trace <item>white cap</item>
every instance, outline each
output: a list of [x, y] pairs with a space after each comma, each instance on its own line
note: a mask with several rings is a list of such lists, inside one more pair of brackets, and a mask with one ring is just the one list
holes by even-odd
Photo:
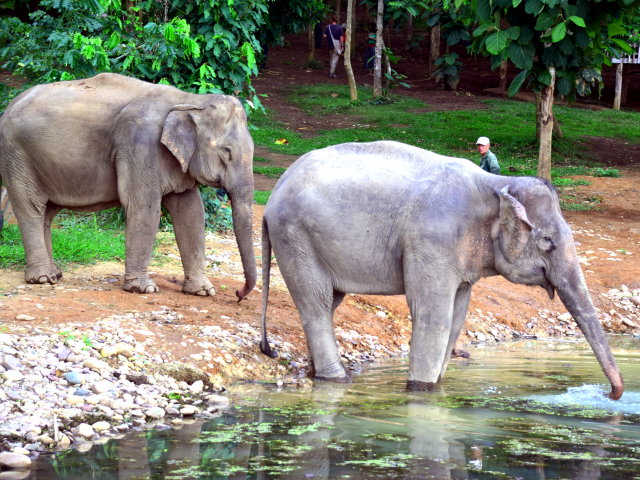
[[476, 143], [478, 145], [489, 145], [490, 143], [490, 141], [488, 137], [481, 136], [483, 137], [479, 137]]

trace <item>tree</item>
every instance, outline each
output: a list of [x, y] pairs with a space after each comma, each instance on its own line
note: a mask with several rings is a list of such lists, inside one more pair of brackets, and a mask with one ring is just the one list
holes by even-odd
[[383, 36], [384, 1], [383, 0], [378, 0], [377, 8], [376, 27], [376, 41], [374, 67], [374, 76], [373, 97], [382, 97], [382, 84], [381, 80], [382, 72]]
[[0, 19], [0, 44], [6, 45], [0, 52], [2, 67], [30, 79], [33, 84], [84, 77], [107, 71], [123, 73], [154, 82], [170, 83], [186, 90], [207, 93], [224, 92], [244, 97], [250, 105], [258, 106], [260, 102], [251, 85], [251, 77], [257, 74], [256, 53], [262, 50], [257, 35], [266, 21], [268, 0], [227, 0], [223, 2], [180, 0], [168, 2], [167, 21], [165, 22], [164, 2], [152, 0], [140, 0], [126, 9], [120, 0], [41, 0], [37, 11], [30, 14], [30, 22], [23, 22], [16, 18]]
[[344, 56], [344, 64], [348, 79], [350, 88], [350, 100], [353, 102], [357, 100], [358, 96], [351, 60], [353, 21], [353, 0], [347, 0], [347, 26], [345, 47]]
[[[552, 108], [554, 92], [570, 100], [575, 100], [576, 95], [588, 95], [594, 85], [602, 86], [601, 68], [603, 64], [610, 64], [609, 54], [621, 50], [627, 51], [629, 47], [624, 38], [627, 32], [624, 26], [625, 16], [635, 11], [640, 0], [611, 0], [606, 2], [581, 0], [476, 0], [476, 14], [479, 25], [473, 34], [476, 38], [475, 49], [492, 55], [495, 67], [506, 58], [520, 71], [509, 86], [509, 94], [514, 95], [526, 82], [536, 94], [540, 121], [540, 147], [538, 161], [538, 175], [550, 179], [552, 130], [554, 121]], [[463, 0], [456, 0], [456, 4], [462, 4]]]

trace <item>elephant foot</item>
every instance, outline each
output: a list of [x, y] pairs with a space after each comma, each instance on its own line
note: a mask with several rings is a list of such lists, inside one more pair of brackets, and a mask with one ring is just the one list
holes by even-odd
[[208, 279], [200, 280], [198, 281], [186, 278], [183, 284], [182, 292], [186, 294], [201, 296], [215, 296], [215, 289]]
[[406, 390], [412, 392], [422, 391], [433, 392], [436, 384], [433, 382], [426, 382], [414, 380], [407, 380]]
[[56, 284], [61, 277], [62, 279], [62, 274], [59, 269], [55, 268], [56, 269], [30, 269], [25, 272], [25, 282], [32, 284]]
[[313, 379], [317, 381], [328, 382], [346, 384], [351, 383], [352, 379], [350, 375], [344, 375], [346, 376], [338, 377], [330, 377], [314, 376]]
[[458, 357], [468, 359], [470, 358], [470, 354], [468, 351], [461, 349], [456, 349], [454, 348], [451, 353], [451, 356], [456, 357]]
[[159, 289], [153, 281], [147, 277], [142, 278], [127, 280], [126, 278], [122, 289], [130, 293], [147, 294], [152, 293], [156, 293], [160, 291]]

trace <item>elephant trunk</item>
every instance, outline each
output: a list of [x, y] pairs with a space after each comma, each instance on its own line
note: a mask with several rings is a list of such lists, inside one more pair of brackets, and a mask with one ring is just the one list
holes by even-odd
[[233, 227], [244, 270], [245, 282], [244, 286], [235, 292], [239, 301], [246, 297], [253, 289], [256, 284], [257, 274], [257, 270], [253, 245], [253, 216], [252, 212], [253, 198], [253, 181], [249, 187], [245, 186], [241, 189], [228, 192], [231, 201], [232, 209]]
[[559, 284], [554, 282], [559, 296], [567, 309], [583, 332], [611, 386], [610, 398], [616, 400], [622, 396], [624, 389], [624, 385], [621, 373], [617, 366], [592, 302], [583, 276], [580, 269], [577, 265], [570, 274], [563, 277]]

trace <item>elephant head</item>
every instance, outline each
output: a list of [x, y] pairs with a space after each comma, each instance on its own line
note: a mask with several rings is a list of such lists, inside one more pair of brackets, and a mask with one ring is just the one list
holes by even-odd
[[257, 276], [252, 234], [252, 211], [254, 186], [252, 165], [254, 148], [253, 140], [248, 130], [246, 113], [240, 101], [233, 97], [222, 95], [207, 95], [202, 97], [208, 100], [201, 105], [181, 104], [173, 106], [166, 116], [162, 131], [161, 141], [179, 162], [182, 172], [201, 184], [225, 188], [231, 200], [234, 231], [242, 261], [246, 285], [235, 293], [240, 300], [249, 294], [255, 286]]
[[539, 285], [546, 289], [551, 299], [556, 291], [567, 309], [580, 327], [593, 350], [600, 365], [611, 384], [610, 398], [619, 399], [624, 391], [623, 380], [612, 354], [588, 291], [578, 260], [570, 228], [562, 216], [557, 195], [553, 187], [540, 179], [529, 178], [514, 180], [512, 185], [505, 185], [495, 191], [499, 198], [499, 218], [493, 225], [492, 235], [496, 270], [510, 281], [530, 285]]

